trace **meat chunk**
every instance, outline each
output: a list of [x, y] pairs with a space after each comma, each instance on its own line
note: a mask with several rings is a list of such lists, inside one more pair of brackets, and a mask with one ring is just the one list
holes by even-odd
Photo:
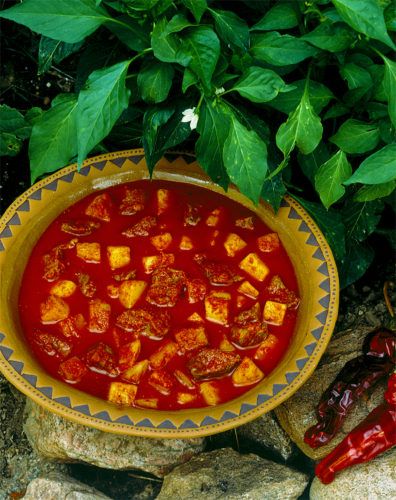
[[111, 382], [108, 395], [108, 401], [112, 402], [120, 406], [133, 406], [135, 399], [137, 391], [137, 386], [132, 384], [125, 383], [119, 382]]
[[138, 222], [131, 227], [122, 232], [123, 235], [129, 238], [140, 236], [148, 236], [153, 228], [157, 227], [157, 220], [155, 216], [151, 216], [144, 217]]
[[207, 288], [206, 283], [202, 280], [198, 278], [193, 279], [189, 279], [186, 281], [187, 293], [188, 302], [193, 304], [203, 300], [206, 294]]
[[93, 281], [91, 279], [89, 275], [84, 273], [76, 273], [76, 275], [81, 293], [86, 297], [91, 298], [93, 297], [96, 292], [97, 288]]
[[234, 233], [230, 233], [227, 237], [224, 243], [224, 247], [228, 256], [233, 257], [244, 248], [245, 248], [247, 244], [238, 234]]
[[235, 221], [235, 226], [252, 231], [254, 230], [254, 221], [252, 216], [247, 216], [249, 217], [240, 218]]
[[126, 187], [125, 189], [124, 196], [120, 204], [120, 213], [123, 215], [133, 215], [143, 210], [145, 206], [146, 197], [145, 193], [143, 189], [132, 189]]
[[89, 243], [85, 242], [83, 243], [77, 243], [76, 248], [76, 253], [77, 257], [89, 263], [94, 263], [96, 264], [101, 262], [101, 248], [99, 243], [95, 242]]
[[86, 374], [87, 370], [86, 366], [81, 359], [76, 356], [68, 359], [62, 362], [59, 366], [58, 373], [63, 380], [71, 384], [79, 383], [85, 374]]
[[184, 226], [195, 226], [200, 222], [201, 218], [200, 214], [199, 213], [199, 208], [192, 205], [188, 203], [183, 216]]
[[92, 299], [89, 304], [89, 324], [88, 328], [90, 332], [95, 333], [104, 333], [109, 327], [110, 320], [111, 306], [107, 303], [99, 299]]
[[224, 263], [206, 260], [202, 260], [200, 264], [202, 268], [204, 273], [212, 285], [224, 285], [222, 286], [230, 285], [243, 279], [232, 267]]
[[182, 270], [170, 269], [162, 267], [153, 272], [152, 278], [152, 282], [146, 296], [147, 302], [160, 307], [174, 307], [183, 289], [186, 279], [185, 273]]
[[276, 345], [279, 342], [277, 337], [276, 336], [272, 334], [268, 334], [268, 335], [264, 341], [259, 345], [255, 353], [254, 358], [255, 359], [261, 361], [265, 360], [266, 357], [270, 355], [272, 350]]
[[256, 302], [251, 308], [243, 311], [238, 314], [234, 319], [234, 324], [241, 326], [244, 326], [250, 323], [255, 322], [259, 322], [260, 320], [260, 306], [258, 302]]
[[120, 302], [125, 308], [130, 309], [133, 307], [142, 295], [148, 284], [144, 281], [138, 280], [127, 280], [123, 281], [119, 287], [119, 291], [118, 295]]
[[164, 370], [157, 370], [152, 372], [148, 379], [148, 384], [150, 385], [163, 395], [169, 395], [174, 385], [175, 381], [171, 374]]
[[85, 211], [85, 215], [101, 220], [108, 223], [111, 219], [111, 208], [112, 204], [110, 196], [106, 192], [96, 196], [88, 206]]
[[46, 254], [42, 256], [42, 260], [44, 269], [43, 272], [43, 277], [46, 281], [51, 282], [59, 279], [61, 275], [65, 272], [69, 264], [65, 257], [64, 251], [58, 247], [56, 247]]
[[81, 330], [86, 326], [86, 322], [83, 315], [79, 313], [79, 314], [67, 318], [59, 323], [59, 328], [62, 334], [67, 338], [73, 337], [79, 339]]
[[70, 221], [62, 223], [61, 228], [63, 232], [77, 236], [86, 236], [91, 234], [95, 231], [100, 228], [100, 223], [95, 221], [85, 220], [73, 220], [75, 221]]
[[50, 356], [58, 355], [59, 356], [64, 357], [68, 356], [71, 352], [72, 348], [70, 344], [65, 341], [60, 339], [54, 335], [40, 331], [35, 332], [34, 340], [41, 350]]
[[132, 280], [136, 277], [136, 270], [129, 270], [131, 271], [126, 271], [116, 274], [113, 275], [113, 279], [119, 282], [121, 281]]
[[263, 281], [269, 273], [269, 269], [264, 262], [260, 259], [256, 253], [250, 253], [240, 262], [239, 267], [252, 277], [259, 281]]
[[149, 359], [150, 366], [155, 369], [159, 369], [164, 368], [177, 353], [178, 347], [175, 342], [169, 341], [152, 354]]
[[151, 256], [147, 256], [142, 258], [142, 263], [146, 274], [150, 274], [156, 269], [163, 267], [167, 267], [173, 265], [175, 261], [175, 257], [174, 254], [167, 254], [163, 253], [163, 254]]
[[140, 308], [141, 309], [129, 310], [125, 311], [118, 316], [116, 320], [116, 326], [128, 332], [132, 332], [136, 335], [143, 335], [156, 340], [161, 339], [169, 332], [170, 324], [170, 314], [166, 311], [159, 311]]
[[258, 382], [264, 378], [264, 374], [256, 364], [248, 357], [244, 357], [242, 361], [232, 374], [232, 381], [235, 386], [246, 386], [254, 384]]
[[167, 249], [170, 245], [172, 242], [172, 237], [171, 233], [167, 232], [165, 233], [159, 234], [150, 238], [151, 244], [159, 251], [163, 251]]
[[211, 291], [205, 298], [205, 311], [207, 320], [225, 326], [229, 324], [229, 304], [231, 299], [231, 295], [229, 293], [220, 291]]
[[234, 322], [231, 328], [230, 338], [234, 343], [243, 348], [252, 347], [261, 343], [266, 337], [268, 333], [267, 325], [261, 321], [260, 314], [260, 307], [257, 302], [253, 307], [242, 312], [234, 318]]
[[267, 288], [267, 292], [270, 294], [270, 298], [278, 302], [286, 304], [289, 309], [295, 309], [299, 306], [300, 300], [296, 293], [288, 289], [284, 284], [281, 278], [276, 274], [271, 280], [270, 284]]
[[53, 295], [55, 295], [62, 298], [66, 298], [71, 296], [75, 291], [77, 287], [77, 286], [73, 281], [69, 280], [59, 280], [51, 287], [50, 292]]
[[40, 310], [41, 322], [44, 324], [52, 324], [57, 323], [65, 319], [69, 316], [70, 310], [69, 305], [61, 298], [54, 295], [50, 295], [44, 302], [40, 304]]
[[101, 342], [89, 349], [86, 355], [87, 366], [93, 371], [110, 376], [111, 377], [116, 377], [119, 373], [117, 366], [116, 357], [111, 347]]
[[215, 378], [223, 376], [231, 372], [240, 361], [240, 357], [239, 354], [232, 352], [225, 352], [215, 348], [203, 348], [187, 362], [187, 366], [194, 378], [198, 380]]
[[261, 236], [257, 238], [257, 244], [260, 251], [264, 253], [268, 253], [277, 250], [280, 246], [280, 242], [279, 237], [277, 233], [268, 233], [268, 234]]
[[204, 327], [197, 327], [195, 328], [182, 328], [175, 332], [175, 338], [180, 347], [182, 352], [187, 352], [192, 351], [200, 347], [208, 346], [208, 339], [206, 335]]
[[109, 265], [112, 271], [113, 270], [123, 267], [129, 264], [131, 259], [130, 256], [130, 246], [107, 246], [107, 256]]
[[135, 340], [122, 346], [119, 350], [119, 357], [118, 364], [120, 371], [124, 371], [133, 366], [139, 355], [141, 350], [141, 342], [139, 338]]
[[268, 323], [279, 326], [283, 324], [284, 319], [287, 309], [287, 305], [275, 301], [271, 301], [267, 300], [264, 306], [263, 316], [263, 320]]

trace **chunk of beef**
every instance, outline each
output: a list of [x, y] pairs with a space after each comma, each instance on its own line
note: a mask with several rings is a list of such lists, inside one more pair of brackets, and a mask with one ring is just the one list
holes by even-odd
[[202, 279], [197, 278], [193, 279], [189, 279], [186, 281], [187, 293], [188, 303], [196, 303], [203, 300], [205, 297], [207, 289], [206, 283]]
[[60, 339], [54, 335], [42, 331], [38, 331], [34, 333], [34, 342], [38, 345], [40, 349], [48, 355], [51, 356], [57, 355], [63, 357], [68, 356], [71, 352], [72, 348], [70, 344], [65, 341]]
[[125, 311], [118, 316], [116, 320], [116, 326], [126, 331], [131, 332], [137, 335], [143, 335], [153, 339], [161, 339], [169, 332], [170, 324], [170, 314], [166, 311], [151, 310], [140, 308], [142, 309], [129, 310]]
[[95, 284], [92, 280], [88, 274], [78, 272], [76, 275], [78, 282], [80, 291], [85, 297], [92, 298], [96, 292], [97, 288]]
[[191, 205], [192, 204], [187, 204], [187, 206], [185, 210], [183, 218], [184, 224], [184, 226], [196, 226], [199, 222], [201, 219], [201, 217], [199, 213], [199, 208]]
[[280, 276], [276, 275], [271, 279], [271, 281], [266, 291], [270, 294], [270, 298], [276, 301], [287, 305], [287, 307], [291, 309], [295, 309], [299, 306], [300, 300], [296, 293], [288, 289], [284, 284]]
[[99, 299], [92, 299], [89, 304], [89, 323], [88, 328], [90, 332], [97, 333], [104, 333], [109, 327], [110, 319], [111, 307], [108, 303], [104, 302]]
[[57, 246], [48, 253], [43, 255], [42, 260], [43, 265], [44, 269], [43, 273], [43, 277], [47, 282], [52, 282], [60, 278], [60, 277], [66, 270], [69, 264], [65, 257], [64, 251]]
[[174, 307], [183, 289], [186, 279], [185, 273], [182, 270], [170, 269], [162, 267], [153, 272], [152, 278], [152, 282], [146, 296], [147, 302], [160, 307]]
[[106, 192], [96, 196], [88, 206], [85, 211], [85, 214], [91, 217], [101, 220], [108, 223], [111, 219], [111, 208], [112, 204], [110, 196]]
[[223, 376], [231, 372], [240, 361], [240, 355], [234, 352], [225, 352], [215, 348], [203, 348], [187, 362], [187, 366], [194, 378], [198, 380], [215, 378]]
[[116, 357], [111, 347], [101, 342], [89, 349], [86, 355], [87, 366], [93, 371], [107, 375], [113, 377], [117, 376], [119, 372], [117, 368], [117, 364]]
[[260, 344], [266, 337], [268, 333], [267, 325], [261, 321], [260, 307], [259, 303], [255, 303], [250, 309], [241, 312], [234, 318], [234, 322], [231, 328], [230, 337], [231, 341], [243, 348], [254, 346]]
[[157, 227], [157, 221], [156, 217], [152, 216], [145, 216], [138, 222], [129, 228], [122, 232], [123, 235], [129, 238], [140, 236], [148, 236], [153, 228]]
[[123, 199], [121, 200], [120, 209], [120, 213], [123, 215], [133, 215], [140, 211], [144, 209], [145, 205], [146, 197], [145, 193], [143, 189], [131, 189], [126, 187]]
[[58, 373], [63, 380], [71, 384], [80, 382], [84, 375], [86, 374], [87, 370], [86, 366], [80, 358], [75, 356], [68, 359], [63, 362], [59, 365]]
[[59, 328], [61, 332], [65, 337], [70, 338], [70, 337], [79, 338], [81, 330], [86, 326], [86, 322], [83, 315], [79, 313], [79, 314], [67, 318], [59, 323]]
[[252, 231], [254, 230], [254, 221], [252, 216], [247, 216], [249, 217], [240, 218], [235, 221], [235, 226]]
[[100, 223], [95, 221], [87, 220], [74, 220], [62, 223], [61, 228], [63, 232], [77, 236], [86, 236], [91, 234], [95, 231], [100, 228]]
[[243, 278], [230, 266], [221, 262], [212, 261], [203, 259], [200, 265], [204, 273], [212, 285], [222, 285], [224, 286], [233, 284], [235, 282], [241, 281]]
[[159, 392], [164, 395], [169, 395], [174, 385], [175, 381], [171, 374], [164, 370], [157, 370], [152, 372], [148, 379], [148, 384], [155, 388]]

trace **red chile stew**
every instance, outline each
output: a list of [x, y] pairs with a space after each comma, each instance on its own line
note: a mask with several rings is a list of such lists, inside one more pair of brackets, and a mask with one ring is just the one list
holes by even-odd
[[114, 187], [86, 197], [66, 210], [53, 221], [34, 248], [23, 277], [19, 306], [22, 323], [27, 340], [36, 357], [49, 374], [86, 392], [120, 405], [170, 410], [215, 405], [234, 399], [250, 389], [277, 366], [288, 347], [294, 330], [299, 301], [296, 279], [292, 265], [276, 233], [271, 232], [253, 212], [221, 195], [191, 185], [161, 181], [139, 181]]

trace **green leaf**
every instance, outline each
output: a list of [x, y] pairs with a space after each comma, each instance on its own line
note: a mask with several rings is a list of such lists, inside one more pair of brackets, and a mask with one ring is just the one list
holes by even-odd
[[78, 99], [78, 114], [77, 118], [78, 136], [78, 164], [80, 165], [91, 149], [106, 137], [121, 114], [123, 110], [127, 108], [130, 93], [125, 86], [125, 80], [130, 61], [123, 61], [110, 67], [94, 71], [89, 77], [84, 88], [80, 93]]
[[[20, 135], [20, 131], [24, 129], [25, 125], [25, 119], [21, 113], [17, 110], [6, 105], [0, 105], [0, 132], [5, 132], [16, 135]], [[21, 138], [26, 138], [27, 136], [22, 135]]]
[[339, 117], [349, 113], [351, 111], [348, 107], [341, 103], [337, 103], [330, 107], [326, 112], [323, 117], [323, 120], [338, 118]]
[[62, 99], [58, 99], [58, 103], [47, 111], [43, 113], [33, 126], [29, 146], [29, 153], [32, 183], [42, 175], [56, 170], [66, 165], [77, 153], [77, 99], [75, 95], [71, 94], [64, 94]]
[[[268, 202], [276, 212], [278, 211], [282, 200], [287, 190], [283, 182], [282, 178], [282, 174], [280, 173], [264, 181], [261, 193], [261, 198]], [[268, 166], [268, 173], [271, 174], [275, 167], [269, 163]]]
[[79, 42], [92, 33], [105, 22], [112, 19], [102, 7], [96, 6], [94, 0], [24, 0], [23, 3], [19, 3], [10, 8], [0, 12], [0, 17], [11, 20], [28, 27], [35, 32], [57, 40], [72, 44]]
[[164, 17], [155, 23], [151, 36], [151, 44], [155, 57], [163, 62], [178, 62], [181, 64], [187, 65], [190, 60], [190, 54], [185, 58], [183, 62], [176, 55], [181, 45], [181, 41], [177, 33], [192, 25], [183, 15], [177, 14], [169, 21]]
[[39, 43], [38, 62], [38, 74], [40, 75], [46, 72], [51, 66], [53, 61], [59, 63], [70, 55], [78, 51], [83, 46], [83, 42], [71, 44], [63, 42], [42, 36]]
[[198, 83], [198, 79], [196, 75], [189, 68], [185, 68], [183, 76], [182, 85], [182, 92], [185, 93], [188, 89], [189, 87]]
[[348, 87], [351, 90], [359, 88], [363, 88], [367, 91], [372, 87], [373, 81], [370, 72], [354, 63], [348, 63], [340, 67], [340, 73], [342, 78], [347, 81]]
[[327, 161], [320, 166], [315, 176], [315, 188], [319, 195], [322, 202], [326, 209], [327, 209], [344, 195], [345, 189], [342, 184], [345, 180], [349, 178], [352, 172], [352, 168], [344, 152], [343, 151], [339, 151]]
[[364, 186], [359, 189], [354, 196], [353, 200], [358, 202], [362, 202], [371, 201], [382, 198], [388, 196], [395, 190], [396, 186], [396, 179], [382, 184]]
[[210, 89], [211, 79], [220, 55], [220, 43], [218, 37], [210, 27], [206, 26], [197, 26], [199, 27], [190, 28], [188, 34], [183, 37], [183, 41], [176, 55], [180, 64], [187, 66], [196, 74], [207, 90]]
[[174, 71], [173, 67], [169, 64], [152, 61], [142, 67], [138, 75], [137, 80], [138, 89], [141, 96], [144, 101], [150, 103], [158, 103], [164, 101], [167, 97], [171, 88]]
[[[296, 88], [286, 93], [281, 93], [273, 100], [269, 102], [270, 106], [284, 113], [288, 114], [295, 110], [301, 100], [305, 87], [306, 81], [305, 79], [292, 82], [292, 86]], [[309, 98], [310, 102], [313, 107], [315, 112], [319, 114], [323, 108], [327, 105], [334, 96], [330, 89], [324, 85], [318, 82], [310, 80], [308, 92], [309, 92]]]
[[361, 244], [356, 244], [352, 245], [349, 245], [345, 256], [338, 264], [338, 267], [340, 279], [340, 287], [343, 289], [363, 276], [373, 261], [374, 257], [374, 252], [371, 247]]
[[365, 153], [372, 150], [378, 145], [380, 138], [379, 127], [375, 124], [371, 124], [361, 121], [353, 119], [348, 119], [341, 125], [335, 135], [332, 136], [329, 140], [338, 146], [343, 151], [347, 153], [356, 154]]
[[377, 120], [381, 118], [387, 118], [388, 116], [388, 110], [386, 105], [382, 103], [374, 102], [368, 102], [366, 106], [366, 109], [370, 120]]
[[361, 242], [368, 238], [368, 236], [374, 232], [381, 218], [381, 214], [383, 209], [383, 202], [379, 200], [369, 202], [357, 203], [353, 201], [348, 201], [344, 206], [341, 212], [342, 214], [348, 237], [348, 241], [353, 242]]
[[225, 44], [235, 48], [248, 49], [249, 45], [249, 28], [245, 21], [231, 11], [228, 11], [209, 9], [209, 11], [213, 17], [216, 31], [219, 36], [225, 43]]
[[375, 233], [385, 237], [388, 242], [393, 250], [396, 251], [396, 231], [393, 230], [395, 229], [378, 228], [375, 232]]
[[291, 86], [287, 86], [283, 80], [274, 71], [256, 66], [251, 66], [234, 85], [229, 91], [237, 91], [241, 96], [246, 98], [253, 102], [257, 103], [270, 101], [276, 97], [279, 92], [286, 92], [294, 88]]
[[357, 31], [384, 43], [392, 49], [396, 49], [395, 45], [392, 41], [387, 32], [384, 17], [383, 10], [377, 0], [332, 0], [339, 14], [344, 21]]
[[0, 132], [0, 156], [8, 156], [12, 157], [17, 155], [20, 151], [23, 143], [22, 139], [13, 134], [6, 132]]
[[198, 23], [199, 23], [203, 14], [207, 8], [207, 1], [205, 0], [182, 0], [182, 3], [192, 12], [194, 17], [197, 22]]
[[345, 240], [346, 232], [342, 216], [339, 211], [332, 209], [327, 210], [320, 204], [308, 201], [294, 195], [297, 200], [307, 211], [319, 226], [331, 248], [337, 263], [340, 263], [344, 256], [346, 251], [346, 245]]
[[380, 119], [378, 122], [381, 140], [386, 144], [390, 144], [394, 142], [395, 140], [395, 131], [389, 118], [384, 118], [386, 119]]
[[384, 147], [364, 160], [350, 178], [344, 182], [345, 185], [349, 185], [355, 183], [362, 183], [371, 185], [380, 184], [394, 180], [396, 177], [396, 143], [392, 143]]
[[310, 45], [300, 38], [289, 35], [282, 35], [275, 31], [264, 34], [252, 35], [251, 47], [250, 51], [252, 56], [261, 61], [277, 66], [289, 65], [298, 63], [316, 54], [318, 50]]
[[342, 52], [349, 48], [349, 47], [354, 40], [354, 36], [350, 29], [341, 24], [334, 24], [330, 22], [324, 22], [312, 31], [301, 37], [301, 39], [307, 41], [311, 44], [323, 50], [326, 50], [330, 52]]
[[158, 140], [158, 132], [160, 127], [166, 124], [175, 111], [174, 107], [169, 106], [164, 108], [160, 108], [156, 107], [148, 109], [145, 113], [143, 121], [143, 143], [147, 165], [151, 177], [157, 161], [161, 158], [161, 147], [157, 144]]
[[310, 102], [307, 89], [303, 94], [300, 102], [297, 107], [289, 116], [286, 122], [280, 126], [276, 134], [276, 144], [287, 158], [296, 145], [303, 154], [309, 154], [316, 148], [320, 141], [322, 136], [323, 130], [320, 119], [316, 114]]
[[140, 23], [136, 20], [127, 15], [123, 15], [114, 19], [114, 20], [105, 24], [106, 27], [122, 42], [130, 49], [139, 52], [149, 47], [150, 45], [149, 26]]
[[197, 157], [197, 161], [214, 182], [216, 182], [226, 190], [229, 183], [229, 178], [224, 165], [223, 158], [223, 147], [229, 132], [231, 112], [220, 102], [205, 99], [202, 104], [199, 114], [197, 129], [199, 136], [195, 146], [195, 150]]
[[276, 30], [289, 29], [298, 26], [298, 16], [295, 8], [292, 2], [280, 2], [272, 7], [259, 22], [252, 27], [252, 31], [261, 31]]
[[315, 176], [320, 166], [328, 160], [330, 156], [327, 146], [322, 142], [320, 142], [316, 149], [312, 153], [305, 155], [298, 153], [298, 162], [304, 175], [309, 179], [313, 186], [315, 185]]
[[384, 56], [383, 55], [384, 64], [385, 68], [383, 86], [384, 84], [384, 89], [388, 102], [388, 110], [390, 118], [395, 129], [396, 129], [396, 62], [393, 61]]
[[267, 148], [265, 143], [260, 138], [257, 133], [252, 130], [250, 131], [237, 120], [235, 116], [231, 116], [230, 128], [228, 136], [224, 144], [223, 155], [224, 164], [231, 181], [237, 185], [241, 192], [255, 203], [258, 203], [268, 167], [267, 162]]

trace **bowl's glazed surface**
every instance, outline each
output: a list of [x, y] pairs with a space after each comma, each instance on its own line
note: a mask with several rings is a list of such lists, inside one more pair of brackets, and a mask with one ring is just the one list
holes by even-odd
[[[80, 423], [107, 431], [135, 435], [170, 438], [203, 436], [226, 430], [245, 423], [274, 408], [294, 393], [312, 373], [325, 349], [333, 330], [338, 311], [338, 280], [336, 267], [329, 246], [316, 225], [296, 201], [289, 197], [285, 198], [277, 215], [264, 203], [256, 207], [236, 190], [231, 187], [226, 195], [257, 213], [268, 227], [277, 232], [293, 264], [297, 277], [301, 300], [294, 337], [286, 354], [278, 366], [262, 382], [239, 398], [217, 406], [168, 412], [133, 408], [119, 408], [112, 404], [82, 392], [49, 376], [35, 359], [26, 345], [18, 316], [18, 295], [23, 272], [33, 247], [49, 223], [68, 206], [92, 192], [117, 184], [149, 177], [142, 149], [104, 155], [87, 160], [79, 173], [75, 165], [63, 169], [34, 185], [13, 203], [0, 220], [0, 253], [1, 279], [0, 302], [0, 369], [10, 382], [28, 396], [49, 410]], [[211, 182], [190, 155], [172, 154], [161, 160], [154, 173], [154, 178], [194, 184], [224, 194], [221, 188]]]

